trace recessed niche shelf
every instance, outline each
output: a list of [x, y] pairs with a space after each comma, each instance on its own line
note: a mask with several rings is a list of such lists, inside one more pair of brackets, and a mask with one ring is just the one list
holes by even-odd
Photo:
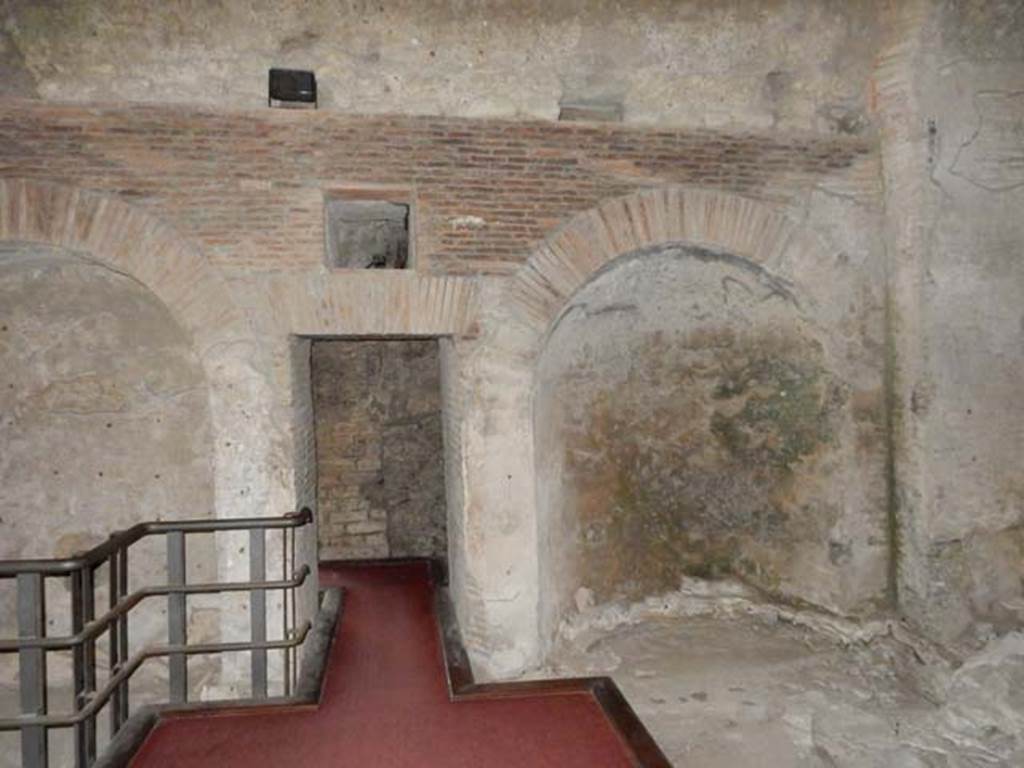
[[340, 269], [404, 269], [410, 265], [410, 224], [412, 208], [409, 196], [400, 192], [394, 194], [378, 190], [353, 190], [328, 193], [325, 197], [325, 244], [326, 262], [329, 267]]

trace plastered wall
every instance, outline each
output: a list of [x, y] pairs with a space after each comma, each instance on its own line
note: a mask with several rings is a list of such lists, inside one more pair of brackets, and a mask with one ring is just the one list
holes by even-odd
[[824, 133], [858, 133], [867, 127], [867, 79], [878, 28], [877, 3], [861, 0], [714, 2], [707, 0], [558, 0], [485, 0], [401, 0], [397, 2], [268, 2], [197, 4], [176, 0], [153, 6], [122, 0], [38, 3], [31, 0], [10, 0], [0, 7], [0, 60], [11, 75], [0, 84], [0, 93], [60, 101], [123, 101], [199, 104], [209, 108], [258, 108], [266, 104], [269, 66], [315, 69], [322, 108], [342, 112], [555, 119], [561, 103], [616, 104], [629, 122], [715, 128], [728, 125], [757, 129], [812, 130]]
[[1020, 294], [1024, 283], [1020, 256], [1024, 243], [1020, 215], [1024, 179], [1021, 175], [1024, 72], [1020, 55], [1024, 25], [1017, 3], [907, 3], [891, 16], [896, 39], [880, 61], [879, 74], [883, 164], [886, 174], [894, 396], [894, 504], [899, 521], [901, 606], [918, 626], [950, 643], [969, 649], [1024, 620], [1021, 479], [1022, 414], [1016, 396], [1022, 371]]

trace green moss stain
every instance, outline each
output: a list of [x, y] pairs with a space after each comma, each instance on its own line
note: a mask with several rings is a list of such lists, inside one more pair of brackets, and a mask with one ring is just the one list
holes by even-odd
[[832, 436], [827, 403], [824, 371], [815, 365], [781, 358], [757, 356], [738, 374], [731, 375], [715, 389], [713, 397], [718, 400], [746, 397], [742, 409], [733, 415], [717, 410], [711, 415], [711, 430], [730, 454], [741, 460], [753, 461], [779, 468], [789, 469], [800, 460], [817, 452]]
[[565, 467], [576, 490], [583, 582], [602, 599], [637, 596], [676, 588], [682, 574], [714, 578], [732, 574], [772, 591], [779, 589], [794, 543], [820, 524], [808, 525], [806, 518], [823, 514], [799, 500], [802, 477], [814, 474], [817, 457], [832, 445], [836, 413], [844, 406], [839, 389], [820, 361], [821, 347], [807, 339], [704, 333], [677, 336], [653, 335], [639, 342], [631, 356], [629, 370], [622, 380], [580, 403], [579, 384], [588, 379], [585, 370], [567, 378], [565, 400], [572, 412]]

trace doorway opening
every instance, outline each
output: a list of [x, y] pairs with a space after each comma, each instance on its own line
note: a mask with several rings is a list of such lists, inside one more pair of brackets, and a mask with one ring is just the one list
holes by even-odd
[[443, 433], [440, 347], [438, 338], [341, 339], [313, 339], [310, 363], [315, 442], [316, 494], [319, 521], [318, 548], [320, 561], [428, 557], [447, 563], [446, 498]]

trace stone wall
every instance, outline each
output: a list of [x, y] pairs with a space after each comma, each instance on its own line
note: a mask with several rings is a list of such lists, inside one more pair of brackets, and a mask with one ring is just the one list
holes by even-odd
[[[452, 335], [446, 358], [446, 430], [451, 528], [451, 569], [460, 621], [482, 675], [509, 675], [541, 660], [539, 532], [530, 421], [533, 355], [506, 339], [549, 303], [548, 280], [558, 287], [637, 247], [671, 240], [720, 249], [760, 262], [774, 258], [778, 274], [835, 280], [831, 264], [846, 263], [850, 275], [866, 270], [861, 285], [876, 285], [878, 163], [869, 140], [622, 128], [588, 125], [262, 113], [220, 113], [152, 108], [87, 108], [24, 104], [6, 110], [0, 129], [12, 141], [0, 147], [5, 172], [33, 180], [1, 185], [0, 230], [60, 241], [81, 231], [92, 250], [111, 252], [180, 312], [207, 352], [205, 364], [218, 383], [211, 401], [217, 433], [218, 514], [278, 514], [308, 501], [310, 413], [301, 391], [305, 369], [296, 336]], [[328, 270], [323, 264], [323, 202], [325, 192], [349, 185], [395, 188], [409, 172], [416, 182], [413, 222], [416, 270]], [[174, 255], [174, 261], [134, 253], [150, 232], [165, 232], [149, 219], [166, 222], [181, 239], [149, 252]], [[869, 292], [846, 320], [856, 345], [856, 325], [877, 310], [876, 297]], [[245, 570], [244, 552], [227, 546], [224, 574]], [[490, 143], [501, 153], [479, 163], [460, 153]], [[61, 178], [102, 190], [101, 194], [51, 184]], [[234, 324], [198, 319], [216, 311], [242, 319]], [[431, 198], [448, 200], [450, 220], [430, 208]], [[445, 270], [491, 274], [470, 278], [424, 273]], [[510, 322], [504, 315], [509, 301], [524, 311]], [[316, 557], [312, 540], [302, 549], [307, 563]], [[463, 239], [466, 253], [452, 246], [443, 262], [438, 253]], [[408, 159], [390, 145], [415, 147]], [[522, 264], [512, 280], [501, 275]], [[184, 243], [197, 251], [179, 256]]]
[[[651, 234], [676, 228], [694, 245], [719, 245], [726, 229], [742, 233], [743, 242], [723, 244], [737, 255], [775, 246], [781, 259], [795, 248], [808, 275], [817, 274], [834, 259], [847, 259], [853, 270], [876, 254], [878, 168], [870, 137], [625, 128], [606, 125], [400, 117], [356, 117], [324, 113], [236, 112], [150, 107], [81, 107], [6, 101], [0, 109], [0, 170], [29, 182], [9, 182], [0, 209], [0, 229], [52, 240], [87, 236], [87, 248], [112, 253], [179, 312], [206, 352], [204, 364], [217, 382], [211, 402], [216, 432], [217, 514], [277, 514], [309, 502], [309, 424], [301, 383], [306, 371], [291, 337], [409, 335], [452, 336], [445, 398], [462, 411], [448, 414], [449, 498], [454, 500], [450, 558], [459, 614], [482, 674], [508, 674], [540, 660], [538, 559], [533, 458], [520, 447], [531, 440], [530, 369], [522, 369], [520, 353], [491, 338], [505, 322], [493, 309], [532, 281], [535, 260], [553, 232], [571, 238], [557, 248], [584, 254], [570, 272], [588, 275], [591, 261], [606, 250], [609, 232]], [[330, 270], [324, 266], [324, 198], [331, 192], [355, 187], [388, 193], [404, 186], [412, 203], [414, 270]], [[763, 208], [824, 238], [819, 251], [807, 248], [793, 232], [750, 213]], [[135, 252], [151, 231], [165, 233], [164, 221], [178, 240], [150, 251], [175, 257], [149, 257]], [[226, 547], [225, 573], [245, 572], [245, 552]], [[698, 188], [709, 191], [707, 208], [683, 203]], [[654, 193], [664, 205], [650, 211], [635, 206]], [[305, 538], [303, 560], [315, 561], [315, 539]], [[304, 616], [314, 608], [314, 583], [305, 592]], [[612, 249], [619, 256], [631, 247], [616, 233]], [[200, 319], [212, 313], [227, 314], [232, 321]], [[609, 200], [627, 205], [609, 215]]]
[[312, 375], [316, 432], [320, 554], [322, 560], [399, 557], [447, 557], [445, 483], [441, 414], [439, 348], [436, 340], [317, 341], [312, 344]]
[[[875, 413], [880, 355], [886, 413], [886, 482], [878, 483], [876, 435], [843, 433], [842, 451], [870, 450], [843, 462], [854, 475], [841, 482], [878, 493], [864, 519], [888, 518], [888, 597], [919, 626], [951, 642], [1020, 622], [1020, 420], [1015, 387], [1020, 378], [1020, 96], [1021, 15], [1013, 2], [803, 3], [529, 3], [497, 8], [444, 2], [263, 9], [242, 19], [226, 6], [166, 3], [143, 25], [135, 2], [35, 4], [9, 0], [0, 30], [0, 238], [68, 246], [131, 276], [154, 292], [191, 337], [209, 387], [216, 514], [277, 514], [312, 499], [310, 406], [300, 336], [444, 335], [446, 431], [454, 596], [471, 651], [483, 674], [510, 674], [539, 661], [545, 628], [539, 614], [545, 521], [537, 500], [534, 424], [537, 362], [550, 326], [585, 283], [616, 259], [646, 248], [698, 248], [746, 259], [806, 292], [813, 332], [839, 335], [821, 368], [833, 373], [837, 360], [859, 360], [844, 415]], [[380, 275], [324, 267], [324, 196], [351, 187], [401, 192], [412, 204], [413, 269]], [[262, 109], [264, 71], [272, 63], [317, 68], [327, 109], [300, 113]], [[627, 125], [546, 122], [566, 100], [623, 104]], [[226, 546], [222, 576], [244, 576], [246, 553]], [[106, 99], [174, 102], [174, 107], [95, 103]], [[847, 538], [868, 528], [844, 530], [831, 554], [845, 559]], [[849, 608], [876, 585], [830, 604]], [[878, 553], [878, 541], [849, 551]], [[376, 116], [343, 114], [353, 106]]]
[[890, 21], [896, 39], [881, 58], [878, 76], [890, 254], [894, 396], [894, 507], [898, 513], [900, 605], [918, 626], [947, 643], [970, 649], [985, 641], [990, 633], [1024, 625], [1024, 486], [1019, 447], [1024, 441], [1024, 412], [1019, 406], [1019, 385], [1024, 375], [1024, 321], [1020, 308], [1024, 227], [1019, 212], [1024, 204], [1024, 71], [1019, 54], [1024, 47], [1024, 18], [1017, 3], [912, 3], [902, 5]]

